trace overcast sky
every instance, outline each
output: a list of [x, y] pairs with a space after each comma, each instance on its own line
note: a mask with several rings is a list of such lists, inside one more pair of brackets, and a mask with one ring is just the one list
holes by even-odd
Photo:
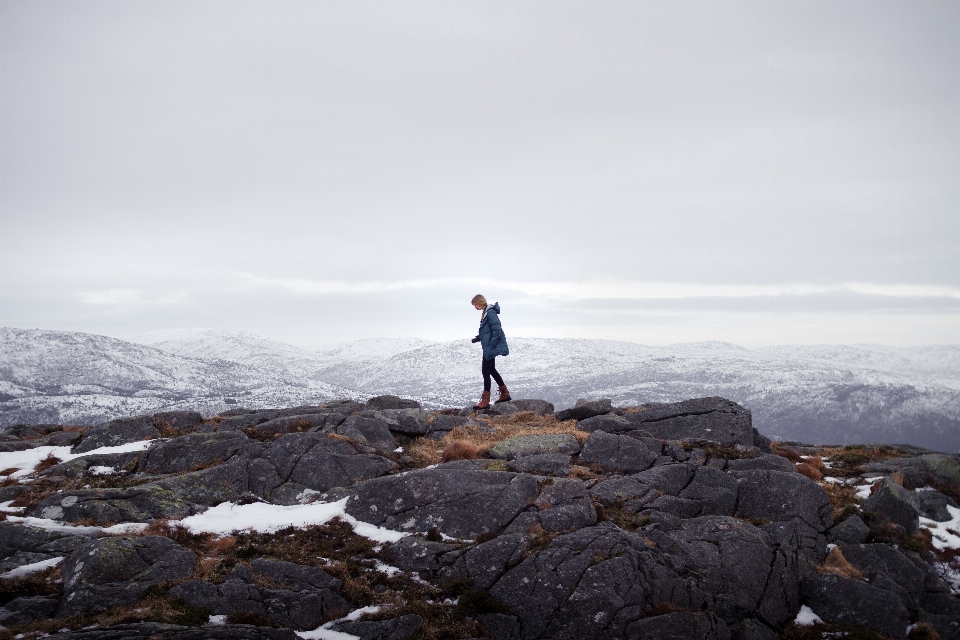
[[0, 325], [112, 334], [180, 327], [234, 327], [309, 347], [365, 337], [415, 336], [447, 340], [474, 335], [478, 318], [468, 301], [478, 292], [500, 302], [506, 335], [621, 339], [650, 344], [722, 339], [747, 346], [793, 343], [960, 344], [960, 2], [829, 0], [559, 2], [495, 1], [388, 2], [0, 0]]

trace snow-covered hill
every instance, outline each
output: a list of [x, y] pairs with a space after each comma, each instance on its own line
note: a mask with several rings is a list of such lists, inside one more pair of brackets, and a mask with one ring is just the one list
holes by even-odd
[[[902, 349], [873, 345], [837, 346], [784, 346], [750, 350], [729, 343], [711, 342], [652, 347], [617, 341], [528, 338], [510, 338], [511, 356], [497, 359], [514, 397], [544, 398], [563, 408], [582, 398], [610, 397], [619, 406], [719, 394], [753, 409], [755, 426], [770, 437], [819, 443], [902, 442], [948, 451], [960, 451], [960, 346], [934, 346]], [[139, 344], [84, 334], [3, 329], [0, 333], [0, 400], [0, 426], [27, 421], [71, 421], [81, 423], [164, 408], [195, 408], [210, 413], [224, 409], [227, 396], [251, 407], [294, 405], [340, 397], [363, 397], [387, 392], [416, 398], [429, 407], [466, 405], [477, 401], [481, 387], [479, 346], [466, 340], [438, 343], [412, 338], [363, 340], [316, 352], [238, 331], [187, 330], [130, 336]]]
[[184, 408], [194, 408], [211, 414], [240, 402], [253, 406], [278, 406], [320, 401], [351, 395], [349, 391], [304, 378], [299, 380], [284, 372], [211, 357], [188, 357], [144, 345], [93, 334], [0, 328], [0, 426], [31, 422], [93, 424], [108, 418]]

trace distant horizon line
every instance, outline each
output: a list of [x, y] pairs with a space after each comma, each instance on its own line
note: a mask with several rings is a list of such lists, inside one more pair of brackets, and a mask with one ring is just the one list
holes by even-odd
[[[126, 342], [148, 346], [154, 346], [150, 343], [140, 342], [132, 338], [145, 337], [151, 334], [173, 334], [179, 332], [200, 334], [206, 332], [219, 332], [239, 334], [273, 342], [300, 350], [315, 353], [332, 350], [361, 342], [381, 340], [389, 341], [416, 340], [432, 344], [443, 344], [464, 341], [469, 338], [460, 338], [449, 340], [439, 340], [412, 335], [391, 337], [385, 336], [366, 337], [330, 343], [317, 347], [307, 347], [241, 329], [235, 329], [204, 327], [181, 327], [169, 329], [115, 333], [96, 333], [89, 331], [31, 328], [8, 326], [0, 326], [0, 330], [11, 330], [57, 333], [72, 333], [106, 337]], [[660, 343], [644, 343], [622, 339], [562, 337], [549, 337], [525, 335], [511, 335], [509, 339], [528, 340], [579, 341], [622, 343], [651, 348], [662, 348], [701, 345], [726, 345], [749, 351], [754, 351], [784, 347], [879, 347], [884, 349], [901, 350], [935, 347], [960, 347], [960, 343], [928, 343], [903, 346], [873, 342], [855, 343], [826, 342], [808, 343], [778, 343], [754, 347], [749, 347], [725, 340], [700, 340], [684, 342]]]

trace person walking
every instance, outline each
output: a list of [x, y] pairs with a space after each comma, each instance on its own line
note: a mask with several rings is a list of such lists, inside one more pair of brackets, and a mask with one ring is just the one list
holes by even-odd
[[495, 403], [510, 401], [511, 396], [501, 376], [495, 366], [495, 359], [497, 355], [505, 356], [509, 355], [509, 350], [499, 317], [500, 308], [498, 303], [489, 306], [483, 295], [478, 294], [471, 299], [471, 304], [478, 310], [482, 312], [478, 335], [472, 339], [473, 343], [480, 342], [482, 347], [482, 373], [484, 384], [484, 389], [480, 402], [473, 408], [478, 409], [486, 409], [490, 406], [491, 383], [491, 377], [496, 380], [499, 387], [499, 396]]

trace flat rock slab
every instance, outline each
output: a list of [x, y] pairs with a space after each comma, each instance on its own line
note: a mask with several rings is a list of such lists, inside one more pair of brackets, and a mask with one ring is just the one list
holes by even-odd
[[595, 401], [578, 400], [574, 407], [560, 411], [555, 414], [557, 421], [563, 421], [574, 419], [580, 421], [591, 417], [608, 413], [613, 409], [611, 400], [607, 399], [603, 399]]
[[549, 453], [561, 453], [569, 455], [580, 453], [580, 444], [574, 436], [567, 434], [546, 434], [543, 435], [519, 436], [502, 441], [490, 449], [489, 455], [496, 459], [511, 460], [520, 456], [526, 456]]
[[93, 427], [84, 434], [80, 442], [74, 449], [74, 453], [81, 453], [102, 447], [113, 446], [157, 438], [161, 435], [154, 423], [154, 418], [150, 416], [140, 416], [138, 417], [113, 420]]
[[653, 403], [641, 406], [638, 410], [625, 413], [623, 417], [641, 429], [645, 430], [657, 437], [670, 440], [708, 440], [731, 446], [738, 444], [745, 446], [753, 446], [754, 440], [751, 412], [737, 404], [719, 397], [711, 397], [684, 401], [677, 403]]
[[910, 623], [910, 614], [893, 593], [873, 586], [865, 582], [832, 574], [819, 574], [803, 580], [801, 585], [803, 601], [812, 611], [826, 622], [852, 624], [864, 626], [896, 639], [906, 638], [906, 628]]
[[80, 546], [63, 564], [64, 596], [56, 617], [66, 617], [94, 613], [137, 602], [150, 586], [166, 581], [185, 578], [193, 572], [197, 559], [197, 555], [166, 537], [156, 536], [116, 537], [96, 539]]
[[739, 481], [736, 515], [743, 518], [776, 521], [785, 521], [797, 518], [821, 534], [832, 525], [832, 509], [829, 498], [824, 489], [816, 483], [798, 473], [762, 470], [728, 472]]
[[552, 403], [539, 399], [521, 399], [517, 400], [511, 400], [512, 404], [517, 407], [520, 411], [532, 412], [541, 415], [546, 415], [554, 412], [554, 406]]
[[349, 498], [346, 507], [347, 513], [360, 520], [399, 531], [425, 533], [434, 528], [447, 535], [460, 538], [473, 538], [484, 533], [499, 532], [536, 499], [539, 493], [536, 480], [528, 474], [438, 468], [418, 470], [396, 475], [377, 478], [359, 483], [347, 489], [332, 492], [328, 499]]
[[626, 635], [632, 640], [688, 640], [696, 638], [698, 640], [729, 640], [731, 636], [728, 626], [714, 614], [703, 612], [677, 612], [646, 618], [634, 622], [627, 626]]
[[635, 438], [611, 434], [604, 431], [594, 431], [585, 443], [579, 457], [580, 463], [595, 464], [605, 471], [630, 474], [648, 469], [661, 454], [661, 446], [657, 443], [656, 450], [652, 450], [641, 440]]
[[334, 626], [335, 631], [356, 636], [363, 640], [403, 640], [414, 634], [423, 624], [422, 618], [414, 614], [409, 614], [400, 617], [386, 620], [350, 622], [341, 623]]
[[223, 462], [239, 453], [252, 441], [242, 432], [223, 431], [223, 432], [192, 434], [173, 438], [157, 445], [142, 454], [140, 460], [140, 470], [148, 473], [163, 474], [187, 471], [199, 466]]
[[391, 452], [399, 446], [390, 431], [388, 423], [382, 419], [357, 415], [349, 417], [336, 427], [336, 433], [346, 436], [361, 443], [366, 444], [382, 452]]
[[371, 410], [398, 409], [421, 409], [420, 403], [411, 399], [406, 399], [393, 395], [382, 395], [368, 399], [364, 408]]

